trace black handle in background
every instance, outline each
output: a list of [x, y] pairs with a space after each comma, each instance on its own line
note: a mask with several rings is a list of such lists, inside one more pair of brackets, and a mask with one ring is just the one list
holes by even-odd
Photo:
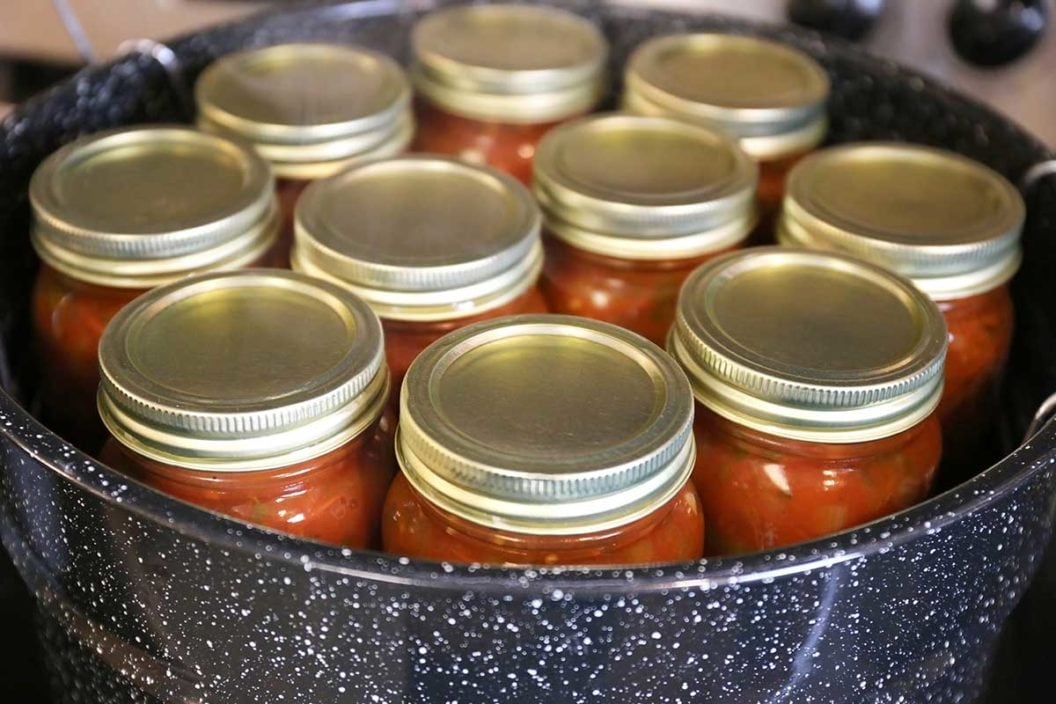
[[884, 10], [886, 0], [789, 0], [786, 6], [787, 16], [791, 22], [806, 27], [854, 41], [862, 38], [870, 31]]
[[1046, 30], [1048, 22], [1048, 0], [956, 0], [949, 15], [948, 26], [949, 36], [954, 48], [963, 59], [978, 66], [987, 67], [996, 67], [1012, 62], [1029, 52], [1038, 42]]
[[4, 550], [0, 546], [0, 623], [4, 624], [0, 632], [0, 650], [6, 654], [0, 661], [0, 701], [24, 704], [43, 704], [48, 701], [45, 671], [40, 655], [39, 644], [35, 637], [33, 620], [34, 604]]

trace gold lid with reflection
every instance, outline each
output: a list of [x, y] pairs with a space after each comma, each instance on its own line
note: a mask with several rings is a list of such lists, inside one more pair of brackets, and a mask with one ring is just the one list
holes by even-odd
[[922, 290], [936, 300], [948, 300], [985, 292], [1011, 279], [1021, 261], [1020, 238], [1026, 207], [1017, 189], [1003, 177], [980, 163], [954, 153], [922, 146], [888, 143], [864, 143], [825, 149], [804, 159], [789, 173], [778, 239], [784, 244], [849, 253], [887, 268], [911, 279]]
[[586, 117], [554, 129], [540, 142], [534, 162], [534, 191], [547, 216], [547, 229], [555, 236], [578, 248], [610, 256], [654, 260], [699, 256], [734, 246], [748, 235], [756, 223], [755, 193], [759, 167], [731, 139], [711, 130], [669, 118], [613, 114]]
[[405, 150], [413, 135], [413, 119], [410, 107], [411, 87], [400, 66], [389, 57], [363, 48], [323, 43], [280, 44], [234, 53], [220, 58], [205, 69], [194, 86], [201, 129], [247, 140], [265, 158], [270, 161], [278, 176], [299, 179], [315, 179], [335, 173], [355, 160], [390, 156]]
[[657, 346], [615, 325], [569, 316], [535, 315], [507, 317], [472, 325], [449, 334], [426, 349], [411, 366], [402, 389], [397, 455], [408, 481], [431, 503], [466, 520], [507, 531], [554, 535], [588, 533], [624, 525], [652, 513], [672, 499], [689, 479], [695, 455], [691, 430], [693, 406], [689, 385], [678, 365]]
[[325, 454], [352, 439], [378, 418], [388, 395], [388, 371], [384, 361], [381, 324], [367, 305], [344, 289], [296, 273], [273, 270], [250, 270], [194, 277], [147, 293], [122, 310], [109, 324], [100, 343], [101, 384], [98, 399], [100, 416], [116, 440], [139, 454], [169, 465], [212, 471], [250, 471], [285, 467]]
[[412, 155], [358, 165], [332, 178], [312, 184], [300, 198], [295, 211], [295, 245], [290, 259], [294, 269], [342, 284], [367, 301], [382, 318], [404, 320], [445, 320], [471, 316], [502, 306], [534, 286], [543, 265], [539, 211], [527, 189], [510, 176], [496, 170], [443, 157]]
[[684, 284], [668, 346], [690, 377], [697, 399], [712, 411], [739, 424], [780, 437], [824, 443], [854, 443], [889, 437], [920, 423], [936, 408], [942, 391], [946, 340], [945, 322], [936, 305], [909, 282], [869, 263], [848, 256], [768, 246], [722, 256], [699, 267]]
[[52, 267], [79, 280], [112, 287], [150, 288], [198, 271], [241, 268], [259, 260], [278, 237], [279, 221], [271, 173], [265, 161], [230, 140], [175, 125], [116, 130], [87, 136], [61, 148], [42, 162], [31, 179], [29, 194], [34, 216], [32, 243], [41, 259]]
[[630, 111], [645, 114], [664, 114], [702, 123], [738, 137], [744, 150], [757, 159], [768, 160], [808, 150], [822, 142], [827, 126], [825, 107], [830, 85], [827, 74], [815, 61], [802, 52], [778, 43], [752, 37], [710, 33], [662, 36], [645, 42], [629, 58], [625, 72], [624, 107]]
[[433, 12], [417, 22], [411, 37], [415, 59], [411, 75], [420, 94], [450, 112], [472, 118], [509, 123], [549, 122], [590, 111], [604, 92], [604, 68], [608, 51], [606, 40], [595, 26], [585, 19], [558, 8], [509, 4], [460, 6]]

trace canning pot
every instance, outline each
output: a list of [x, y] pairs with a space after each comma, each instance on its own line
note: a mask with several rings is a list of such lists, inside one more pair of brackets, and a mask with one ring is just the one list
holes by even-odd
[[[502, 702], [963, 702], [979, 695], [1001, 632], [1042, 558], [1054, 517], [1056, 422], [1019, 445], [1035, 410], [1056, 384], [1056, 191], [1052, 178], [1029, 179], [1024, 267], [1014, 283], [1019, 327], [1005, 387], [999, 460], [969, 482], [903, 513], [828, 538], [778, 551], [668, 566], [626, 569], [507, 569], [437, 564], [333, 548], [255, 529], [168, 498], [126, 479], [69, 446], [33, 419], [34, 358], [27, 341], [29, 291], [36, 264], [28, 241], [27, 181], [41, 158], [80, 134], [136, 122], [189, 120], [188, 85], [210, 60], [235, 49], [292, 40], [332, 40], [358, 43], [405, 58], [409, 28], [419, 14], [438, 3], [362, 2], [306, 5], [134, 52], [108, 65], [90, 68], [15, 112], [0, 128], [0, 444], [3, 457], [0, 515], [3, 542], [35, 600], [57, 698], [67, 702], [456, 702], [463, 704]], [[1040, 143], [997, 114], [921, 76], [812, 33], [687, 14], [648, 12], [610, 3], [576, 3], [574, 7], [600, 24], [612, 42], [614, 76], [630, 49], [652, 34], [699, 29], [756, 34], [791, 43], [818, 59], [833, 78], [831, 140], [894, 139], [944, 146], [980, 160], [1017, 182], [1052, 155]]]

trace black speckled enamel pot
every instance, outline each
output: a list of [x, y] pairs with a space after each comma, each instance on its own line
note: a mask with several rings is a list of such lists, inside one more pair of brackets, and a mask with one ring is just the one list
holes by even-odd
[[[778, 552], [652, 569], [535, 571], [450, 567], [337, 550], [242, 526], [156, 494], [79, 454], [36, 422], [25, 409], [33, 390], [32, 354], [26, 342], [28, 296], [35, 265], [27, 239], [26, 181], [42, 157], [79, 134], [134, 122], [187, 119], [185, 84], [215, 56], [246, 46], [309, 38], [353, 41], [404, 57], [408, 28], [427, 3], [364, 2], [341, 5], [312, 5], [175, 41], [176, 75], [148, 56], [133, 56], [83, 73], [15, 113], [0, 129], [0, 360], [0, 447], [3, 453], [0, 518], [3, 541], [38, 603], [57, 693], [66, 702], [366, 703], [619, 702], [744, 704], [750, 702], [964, 702], [979, 694], [1002, 627], [1026, 589], [1043, 552], [1053, 522], [1056, 425], [1049, 426], [968, 484], [904, 513], [857, 530]], [[702, 16], [650, 13], [604, 4], [576, 6], [603, 26], [613, 43], [615, 67], [645, 36], [687, 29], [717, 29], [776, 37], [814, 54], [833, 75], [832, 137], [836, 142], [870, 137], [944, 145], [985, 162], [1014, 180], [1051, 154], [1004, 118], [911, 72], [800, 31], [755, 27]], [[1006, 391], [1005, 438], [1019, 438], [1039, 401], [1056, 386], [1056, 189], [1044, 181], [1030, 191], [1025, 266], [1016, 282], [1019, 329]]]

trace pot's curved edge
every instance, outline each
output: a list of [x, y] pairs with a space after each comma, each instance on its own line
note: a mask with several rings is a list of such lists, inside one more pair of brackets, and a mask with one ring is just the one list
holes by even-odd
[[[296, 565], [376, 581], [438, 589], [522, 590], [571, 588], [580, 591], [608, 591], [633, 585], [638, 592], [698, 585], [716, 586], [777, 578], [785, 574], [820, 569], [867, 556], [905, 542], [923, 531], [937, 531], [995, 502], [1031, 479], [1056, 459], [1056, 422], [1050, 421], [1034, 438], [965, 484], [907, 510], [843, 533], [776, 551], [657, 567], [606, 570], [577, 568], [521, 569], [440, 564], [359, 551], [343, 550], [249, 526], [162, 495], [106, 467], [53, 435], [4, 391], [0, 393], [0, 433], [18, 448], [58, 475], [100, 498], [185, 536]], [[1036, 138], [984, 105], [895, 62], [875, 58], [845, 43], [831, 40], [809, 31], [721, 18], [723, 28], [785, 38], [794, 37], [800, 46], [818, 45], [844, 59], [904, 76], [976, 113], [998, 118], [1016, 132], [1016, 137], [1034, 148], [1039, 160], [1053, 155]], [[407, 3], [396, 0], [361, 0], [357, 2], [315, 2], [290, 10], [277, 10], [170, 42], [177, 52], [188, 43], [238, 27], [245, 31], [263, 31], [279, 17], [288, 22], [290, 14], [318, 12], [321, 7], [343, 17], [390, 13], [393, 8], [414, 12], [437, 3]], [[8, 132], [37, 110], [46, 111], [51, 98], [72, 87], [77, 77], [19, 107], [0, 127]], [[104, 72], [132, 60], [128, 56], [85, 71]], [[709, 16], [670, 12], [674, 16], [707, 21]], [[608, 11], [642, 12], [617, 5]], [[600, 3], [578, 3], [584, 7], [601, 8]]]
[[32, 417], [5, 392], [0, 393], [0, 433], [26, 455], [96, 497], [176, 533], [234, 551], [261, 555], [263, 559], [281, 561], [308, 570], [319, 570], [364, 580], [442, 590], [507, 590], [551, 592], [555, 589], [602, 592], [625, 589], [632, 581], [636, 592], [703, 586], [713, 587], [777, 579], [786, 574], [824, 569], [897, 547], [923, 532], [935, 533], [1000, 500], [1056, 461], [1056, 420], [1050, 421], [1037, 435], [1004, 459], [965, 484], [901, 512], [832, 536], [772, 551], [668, 565], [626, 568], [544, 568], [522, 569], [429, 562], [325, 545], [250, 526], [167, 496], [122, 475], [61, 440]]

